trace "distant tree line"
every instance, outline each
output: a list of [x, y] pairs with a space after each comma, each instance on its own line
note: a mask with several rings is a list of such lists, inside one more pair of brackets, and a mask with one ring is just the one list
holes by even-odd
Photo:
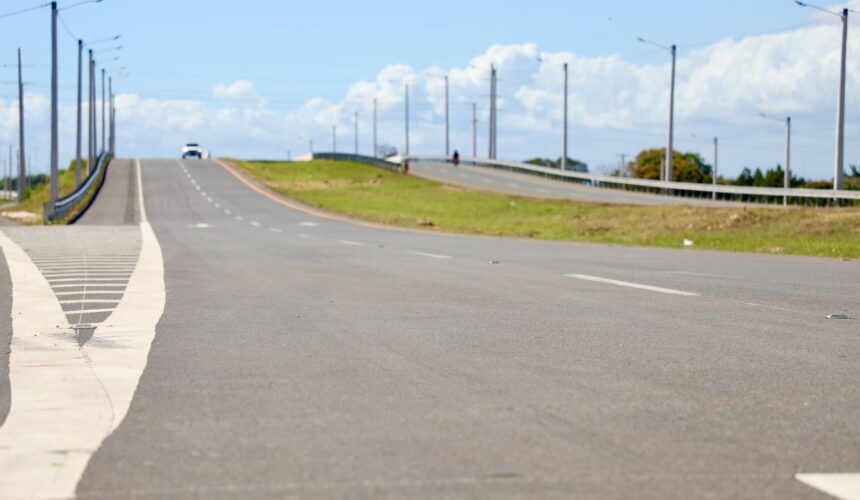
[[[698, 153], [673, 151], [672, 180], [678, 182], [703, 183], [713, 183], [713, 168]], [[784, 169], [778, 163], [775, 167], [766, 169], [745, 167], [736, 178], [718, 177], [716, 183], [726, 185], [765, 187], [782, 187], [784, 183]], [[624, 175], [644, 179], [659, 179], [661, 167], [666, 153], [666, 148], [656, 148], [642, 151], [635, 158], [624, 166]], [[832, 181], [822, 180], [807, 180], [792, 173], [790, 177], [790, 187], [817, 189], [832, 189]], [[845, 189], [860, 189], [860, 168], [851, 164], [845, 180]]]

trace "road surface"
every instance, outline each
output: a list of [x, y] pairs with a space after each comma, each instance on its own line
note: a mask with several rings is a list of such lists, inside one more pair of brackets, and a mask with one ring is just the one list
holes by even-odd
[[[77, 226], [0, 229], [7, 266], [0, 266], [0, 326], [8, 333], [10, 311], [16, 319], [9, 373], [0, 386], [9, 415], [0, 430], [0, 490], [14, 494], [117, 498], [675, 498], [832, 498], [794, 478], [797, 473], [860, 473], [860, 338], [857, 320], [827, 320], [828, 314], [860, 315], [860, 265], [852, 261], [488, 238], [387, 229], [304, 212], [210, 161], [142, 160], [138, 189], [136, 161], [117, 160], [99, 200]], [[46, 324], [59, 313], [47, 305], [30, 318], [9, 299], [58, 293], [56, 275], [44, 267], [52, 254], [72, 266], [118, 267], [113, 299], [85, 320], [98, 326], [91, 337], [69, 331], [83, 305], [63, 306], [67, 325]], [[812, 476], [802, 478], [830, 491], [857, 476]], [[73, 379], [57, 408], [39, 406], [41, 395], [67, 383]], [[71, 285], [109, 289], [89, 275]], [[127, 263], [138, 259], [132, 276]]]
[[595, 187], [571, 182], [566, 182], [534, 175], [482, 167], [469, 166], [462, 164], [456, 168], [452, 164], [411, 162], [409, 171], [414, 175], [441, 182], [481, 190], [513, 195], [554, 199], [560, 199], [617, 204], [648, 205], [685, 205], [715, 207], [736, 207], [743, 204], [737, 202], [717, 201], [706, 198], [688, 198]]

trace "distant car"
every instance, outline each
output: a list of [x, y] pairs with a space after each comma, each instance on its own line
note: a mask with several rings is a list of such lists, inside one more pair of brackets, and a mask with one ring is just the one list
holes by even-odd
[[204, 155], [203, 149], [196, 143], [189, 143], [184, 147], [182, 149], [182, 159], [191, 158], [203, 159]]

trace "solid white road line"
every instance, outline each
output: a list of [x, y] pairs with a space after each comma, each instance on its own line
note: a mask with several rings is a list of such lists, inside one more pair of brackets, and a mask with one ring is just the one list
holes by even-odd
[[364, 244], [359, 242], [348, 240], [339, 240], [339, 243], [346, 245], [353, 246], [363, 246]]
[[81, 314], [100, 313], [111, 312], [115, 311], [115, 308], [89, 309], [72, 308], [74, 309], [65, 310], [65, 314]]
[[0, 489], [7, 498], [71, 498], [91, 457], [125, 417], [146, 364], [156, 325], [163, 312], [165, 303], [164, 270], [161, 248], [147, 220], [142, 191], [139, 159], [136, 163], [138, 195], [140, 211], [141, 251], [136, 269], [130, 280], [124, 297], [114, 310], [97, 310], [112, 313], [109, 320], [98, 328], [95, 335], [101, 341], [118, 348], [111, 349], [80, 347], [72, 330], [54, 326], [65, 324], [67, 311], [63, 311], [47, 282], [23, 250], [0, 231], [0, 244], [5, 254], [13, 286], [13, 334], [9, 359], [9, 374], [11, 401], [9, 413], [0, 431]]
[[84, 295], [85, 292], [88, 295], [94, 294], [97, 295], [123, 295], [124, 291], [107, 290], [93, 289], [87, 288], [86, 292], [82, 291], [68, 292], [55, 292], [54, 295], [59, 296], [67, 296]]
[[72, 282], [83, 283], [96, 281], [100, 283], [107, 282], [124, 282], [128, 280], [128, 278], [100, 278], [86, 279], [82, 282], [82, 278], [63, 278], [57, 279], [46, 277], [47, 281], [50, 283], [63, 283]]
[[59, 273], [43, 272], [43, 274], [47, 279], [52, 280], [56, 278], [85, 277], [97, 278], [100, 277], [126, 277], [132, 275], [132, 270], [121, 272], [91, 272], [87, 271], [83, 272], [67, 272]]
[[417, 251], [410, 251], [407, 253], [414, 255], [437, 259], [453, 259], [453, 257], [445, 255], [429, 253]]
[[[67, 284], [51, 285], [51, 288], [55, 289], [60, 288], [82, 288], [88, 285], [81, 283], [77, 283], [75, 284]], [[118, 284], [104, 283], [98, 283], [97, 285], [101, 287], [108, 287], [125, 288], [127, 284], [123, 283]], [[88, 284], [91, 286], [95, 286], [97, 284]]]
[[834, 497], [843, 500], [860, 500], [860, 474], [854, 473], [844, 473], [822, 474], [812, 473], [814, 474], [796, 474], [795, 478], [799, 481], [809, 486]]
[[588, 281], [596, 282], [631, 288], [644, 290], [667, 294], [685, 296], [699, 296], [699, 293], [694, 293], [647, 285], [592, 276], [577, 274], [566, 274], [565, 277]]

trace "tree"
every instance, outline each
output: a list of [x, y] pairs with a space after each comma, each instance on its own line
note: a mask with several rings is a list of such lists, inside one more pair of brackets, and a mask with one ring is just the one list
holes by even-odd
[[[561, 162], [561, 157], [555, 160], [551, 160], [547, 158], [536, 157], [525, 161], [524, 163], [553, 168], [560, 168]], [[567, 160], [567, 170], [586, 173], [588, 172], [588, 168], [587, 164], [579, 160], [568, 157]]]
[[[673, 165], [672, 180], [677, 182], [706, 183], [711, 182], [712, 167], [706, 163], [697, 153], [673, 151]], [[630, 174], [634, 177], [646, 179], [659, 179], [661, 166], [666, 153], [666, 148], [644, 150], [638, 154], [634, 162], [629, 163], [627, 167]]]

